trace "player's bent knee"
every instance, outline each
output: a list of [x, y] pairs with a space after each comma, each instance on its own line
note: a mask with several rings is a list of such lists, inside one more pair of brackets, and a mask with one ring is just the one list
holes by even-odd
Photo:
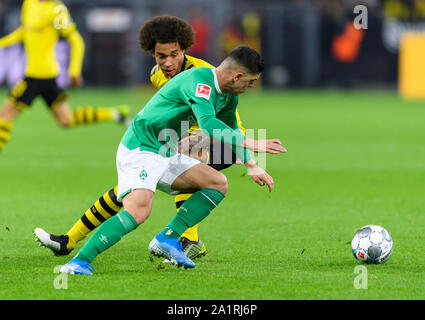
[[149, 216], [152, 209], [153, 191], [145, 189], [136, 189], [131, 192], [123, 198], [123, 208], [133, 216], [138, 225], [143, 224]]
[[145, 222], [150, 215], [150, 211], [147, 207], [143, 206], [134, 209], [128, 212], [133, 216], [133, 217], [137, 223], [139, 225]]
[[10, 102], [6, 100], [6, 101], [0, 111], [0, 118], [1, 118], [9, 122], [13, 122], [17, 116], [21, 113], [21, 110], [17, 108], [17, 105]]
[[52, 108], [52, 112], [55, 119], [58, 125], [63, 128], [68, 128], [72, 127], [73, 123], [73, 116], [66, 103], [62, 103], [58, 105], [53, 107]]
[[228, 190], [228, 183], [227, 179], [225, 175], [219, 172], [218, 172], [215, 179], [213, 188], [216, 189], [224, 194], [226, 194]]
[[69, 119], [58, 119], [57, 122], [60, 127], [66, 129], [71, 127], [72, 125], [72, 121]]

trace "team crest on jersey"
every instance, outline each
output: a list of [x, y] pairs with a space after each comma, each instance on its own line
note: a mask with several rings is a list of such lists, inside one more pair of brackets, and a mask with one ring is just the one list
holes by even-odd
[[197, 97], [201, 97], [206, 99], [209, 100], [211, 92], [211, 87], [205, 84], [203, 84], [199, 83], [198, 85], [197, 83], [197, 87], [195, 95]]
[[147, 172], [144, 168], [139, 175], [139, 176], [143, 182], [148, 176]]

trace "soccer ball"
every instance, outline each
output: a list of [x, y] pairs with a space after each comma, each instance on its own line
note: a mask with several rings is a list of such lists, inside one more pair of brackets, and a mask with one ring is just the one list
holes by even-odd
[[355, 234], [351, 244], [353, 256], [359, 261], [370, 264], [381, 264], [385, 262], [389, 259], [393, 249], [393, 242], [391, 237], [385, 228], [377, 225], [367, 225], [358, 230]]

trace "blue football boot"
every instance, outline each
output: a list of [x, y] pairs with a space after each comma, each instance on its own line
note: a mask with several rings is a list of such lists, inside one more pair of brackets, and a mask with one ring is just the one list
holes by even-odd
[[194, 268], [195, 266], [194, 262], [185, 255], [182, 250], [182, 245], [177, 238], [170, 238], [161, 233], [160, 233], [149, 243], [149, 252], [154, 255], [160, 257], [164, 257], [169, 260], [173, 264], [187, 268]]
[[64, 265], [60, 268], [60, 272], [64, 273], [75, 274], [79, 274], [92, 275], [95, 270], [96, 269], [87, 262], [86, 261], [73, 258], [68, 263]]

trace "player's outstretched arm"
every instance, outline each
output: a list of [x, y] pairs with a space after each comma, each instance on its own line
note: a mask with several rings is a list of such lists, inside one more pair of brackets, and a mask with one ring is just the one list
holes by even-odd
[[273, 154], [284, 153], [288, 151], [283, 147], [281, 142], [279, 139], [257, 140], [251, 139], [247, 137], [244, 141], [242, 145], [242, 147], [249, 149], [255, 152], [262, 153], [268, 153]]
[[189, 136], [182, 139], [178, 142], [178, 152], [201, 161], [203, 163], [207, 163], [209, 155], [207, 151], [209, 147], [211, 140], [207, 134], [200, 130], [193, 131]]
[[67, 39], [70, 44], [71, 48], [70, 59], [69, 72], [73, 86], [80, 86], [83, 84], [83, 80], [81, 74], [83, 61], [84, 57], [85, 47], [84, 41], [79, 32], [75, 29], [67, 35]]
[[84, 58], [85, 48], [85, 43], [74, 22], [70, 23], [68, 22], [71, 18], [68, 16], [66, 16], [67, 21], [64, 28], [60, 29], [60, 35], [67, 40], [70, 45], [70, 61], [69, 65], [68, 70], [71, 80], [72, 86], [80, 86], [83, 84], [82, 71], [82, 67]]
[[81, 75], [79, 76], [71, 76], [71, 86], [74, 87], [79, 87], [83, 85], [84, 81], [82, 76]]
[[23, 40], [23, 34], [24, 30], [22, 26], [16, 29], [16, 30], [2, 38], [0, 38], [0, 48], [6, 47], [20, 42]]
[[272, 177], [264, 170], [256, 165], [255, 161], [251, 159], [244, 163], [247, 169], [249, 175], [258, 185], [262, 186], [267, 185], [270, 193], [273, 189], [274, 182]]

